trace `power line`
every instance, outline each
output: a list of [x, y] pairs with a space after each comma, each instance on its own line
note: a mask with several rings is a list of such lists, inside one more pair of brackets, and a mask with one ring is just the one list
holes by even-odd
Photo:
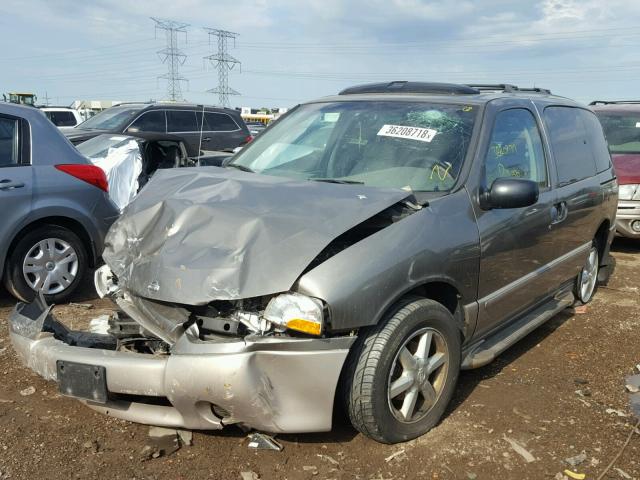
[[166, 44], [168, 45], [162, 50], [158, 51], [162, 62], [168, 65], [168, 73], [157, 78], [167, 79], [167, 90], [168, 98], [174, 101], [184, 100], [181, 89], [181, 82], [188, 80], [184, 77], [180, 76], [178, 68], [186, 62], [186, 56], [178, 47], [178, 33], [184, 33], [186, 39], [186, 28], [188, 24], [170, 20], [166, 20], [150, 17], [156, 23], [155, 30], [165, 30]]
[[242, 63], [237, 59], [228, 53], [228, 40], [233, 38], [234, 44], [238, 34], [233, 32], [217, 29], [205, 28], [209, 36], [210, 42], [212, 37], [217, 37], [217, 54], [208, 55], [203, 58], [213, 64], [218, 72], [218, 86], [207, 91], [210, 93], [217, 93], [219, 96], [219, 102], [222, 107], [230, 107], [229, 95], [240, 95], [240, 93], [228, 86], [228, 74], [230, 70]]

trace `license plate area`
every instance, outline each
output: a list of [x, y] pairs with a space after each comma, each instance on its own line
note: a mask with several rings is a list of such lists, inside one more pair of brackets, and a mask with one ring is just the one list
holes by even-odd
[[64, 395], [93, 401], [99, 403], [106, 403], [108, 396], [105, 367], [101, 366], [58, 360], [56, 363], [58, 384], [60, 393]]

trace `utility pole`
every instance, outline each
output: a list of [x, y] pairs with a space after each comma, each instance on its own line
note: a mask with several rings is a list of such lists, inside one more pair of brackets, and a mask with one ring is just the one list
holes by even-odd
[[240, 65], [241, 63], [238, 59], [228, 54], [228, 40], [232, 38], [235, 48], [235, 39], [239, 34], [233, 32], [217, 29], [209, 28], [205, 28], [209, 36], [209, 43], [211, 44], [211, 37], [217, 37], [217, 54], [208, 55], [203, 58], [213, 64], [218, 71], [218, 87], [208, 90], [209, 93], [217, 93], [219, 96], [219, 102], [222, 107], [230, 107], [229, 95], [240, 95], [240, 93], [228, 86], [228, 72], [234, 68], [236, 64]]
[[169, 99], [173, 101], [179, 101], [184, 100], [181, 89], [181, 82], [188, 80], [179, 74], [179, 67], [185, 63], [186, 56], [178, 47], [178, 33], [184, 33], [186, 38], [186, 28], [189, 24], [150, 17], [156, 23], [155, 27], [156, 35], [158, 30], [164, 30], [166, 39], [166, 47], [157, 52], [162, 62], [168, 65], [168, 73], [157, 78], [167, 79], [167, 94]]

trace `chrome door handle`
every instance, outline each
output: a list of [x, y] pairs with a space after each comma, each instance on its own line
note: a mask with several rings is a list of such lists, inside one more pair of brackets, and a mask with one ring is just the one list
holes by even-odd
[[25, 186], [25, 184], [21, 182], [13, 182], [12, 180], [8, 179], [2, 179], [4, 180], [0, 180], [0, 190], [10, 190], [18, 188], [21, 188]]
[[201, 140], [205, 141], [210, 141], [211, 139], [210, 137], [206, 137]]
[[568, 208], [566, 202], [562, 202], [555, 204], [552, 208], [552, 218], [551, 225], [559, 224], [565, 220], [568, 216]]

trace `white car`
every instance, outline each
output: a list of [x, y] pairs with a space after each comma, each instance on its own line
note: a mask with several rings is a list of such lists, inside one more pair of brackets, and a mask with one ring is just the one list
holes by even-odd
[[84, 120], [78, 111], [72, 108], [66, 107], [41, 107], [40, 109], [43, 111], [49, 120], [62, 130], [67, 130], [75, 127], [84, 121]]

